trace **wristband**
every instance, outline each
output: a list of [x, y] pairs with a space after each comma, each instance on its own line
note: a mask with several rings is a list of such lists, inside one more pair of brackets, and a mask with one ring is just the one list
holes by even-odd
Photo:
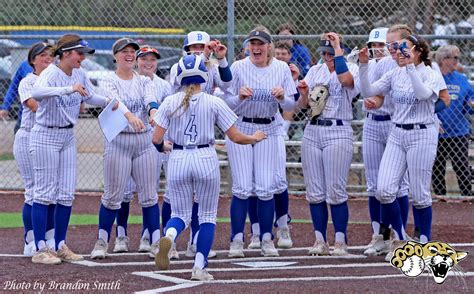
[[150, 115], [150, 111], [153, 109], [158, 109], [159, 106], [158, 103], [153, 101], [154, 102], [150, 102], [147, 107], [147, 111], [148, 115]]
[[345, 61], [343, 56], [336, 56], [334, 59], [334, 64], [336, 73], [339, 75], [349, 71], [348, 67]]
[[158, 152], [162, 153], [163, 152], [164, 142], [163, 140], [160, 144], [154, 144], [154, 145]]
[[435, 103], [435, 113], [438, 113], [447, 108], [445, 102], [440, 99], [438, 99]]

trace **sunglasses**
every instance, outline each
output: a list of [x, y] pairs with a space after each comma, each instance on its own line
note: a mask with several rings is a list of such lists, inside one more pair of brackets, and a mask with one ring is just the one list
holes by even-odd
[[60, 49], [64, 52], [65, 51], [67, 51], [72, 50], [80, 48], [88, 47], [89, 45], [90, 44], [86, 41], [81, 39], [77, 42], [73, 44], [68, 47]]
[[447, 56], [446, 59], [452, 59], [459, 60], [460, 58], [460, 56]]
[[160, 55], [157, 49], [150, 47], [143, 47], [136, 51], [136, 56], [138, 57], [148, 53], [153, 53], [160, 57]]

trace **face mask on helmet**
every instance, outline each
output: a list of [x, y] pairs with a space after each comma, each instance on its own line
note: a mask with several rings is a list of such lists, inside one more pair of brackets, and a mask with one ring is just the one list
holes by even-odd
[[369, 59], [373, 59], [378, 60], [391, 55], [390, 54], [390, 53], [386, 47], [387, 46], [382, 46], [384, 47], [373, 48], [369, 47], [368, 50]]

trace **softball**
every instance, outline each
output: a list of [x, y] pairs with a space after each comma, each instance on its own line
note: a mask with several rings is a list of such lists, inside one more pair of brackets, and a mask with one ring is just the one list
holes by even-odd
[[401, 269], [400, 270], [407, 276], [411, 277], [415, 277], [419, 275], [423, 272], [425, 265], [425, 264], [422, 258], [416, 255], [412, 255], [405, 260]]

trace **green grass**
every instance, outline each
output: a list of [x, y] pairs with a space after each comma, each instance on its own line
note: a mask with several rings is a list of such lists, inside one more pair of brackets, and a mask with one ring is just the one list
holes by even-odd
[[14, 157], [12, 153], [3, 153], [5, 154], [0, 154], [0, 161], [5, 161], [14, 160]]
[[[7, 213], [3, 212], [5, 213], [0, 213], [0, 228], [18, 228], [23, 227], [22, 218], [21, 213]], [[98, 215], [82, 214], [78, 215], [76, 214], [71, 215], [70, 225], [98, 225]], [[142, 224], [142, 215], [131, 215], [129, 218], [129, 224]], [[293, 219], [291, 223], [303, 223], [310, 224], [312, 220], [298, 219]], [[218, 218], [217, 221], [219, 223], [230, 223], [230, 218]], [[349, 222], [352, 224], [369, 224], [369, 222]]]

